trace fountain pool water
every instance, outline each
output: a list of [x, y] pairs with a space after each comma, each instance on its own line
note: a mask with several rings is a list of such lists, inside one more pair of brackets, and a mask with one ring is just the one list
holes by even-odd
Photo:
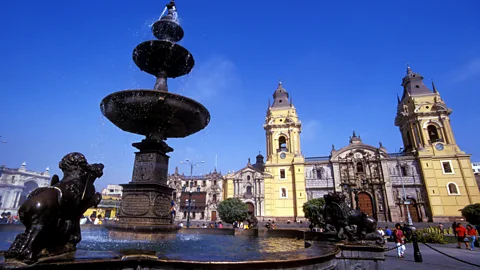
[[[161, 241], [135, 240], [121, 240], [110, 236], [108, 230], [99, 227], [82, 231], [82, 241], [76, 246], [79, 250], [95, 252], [100, 251], [105, 251], [122, 252], [126, 250], [131, 251], [154, 252], [160, 257], [164, 259], [176, 259], [198, 261], [228, 261], [232, 262], [264, 260], [270, 258], [275, 254], [279, 252], [287, 252], [291, 253], [303, 249], [305, 245], [303, 240], [283, 238], [244, 236], [205, 234], [192, 234], [186, 233], [170, 234], [175, 237], [165, 239]], [[0, 232], [0, 250], [7, 250], [15, 238], [18, 232]]]

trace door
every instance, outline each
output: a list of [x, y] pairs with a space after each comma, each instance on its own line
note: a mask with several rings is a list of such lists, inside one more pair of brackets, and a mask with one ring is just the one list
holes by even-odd
[[217, 215], [216, 211], [212, 211], [211, 214], [211, 221], [216, 221], [217, 217], [216, 219], [216, 213]]
[[253, 216], [254, 214], [254, 205], [252, 203], [248, 202], [247, 204], [248, 208], [248, 214]]
[[369, 194], [362, 192], [360, 193], [358, 193], [358, 205], [361, 211], [368, 215], [370, 217], [374, 217], [373, 214], [373, 207], [372, 200]]
[[[421, 220], [419, 216], [418, 209], [416, 202], [414, 199], [410, 199], [410, 204], [408, 205], [408, 209], [410, 213], [411, 218], [413, 222], [421, 222]], [[408, 219], [408, 217], [407, 215], [405, 205], [404, 207], [404, 211], [406, 219]]]

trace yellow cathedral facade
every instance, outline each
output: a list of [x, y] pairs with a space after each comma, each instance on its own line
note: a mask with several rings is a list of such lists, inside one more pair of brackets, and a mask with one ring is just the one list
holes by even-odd
[[409, 66], [406, 76], [402, 79], [403, 93], [402, 98], [398, 98], [397, 113], [394, 124], [399, 127], [404, 146], [401, 153], [390, 153], [380, 142], [378, 147], [364, 144], [360, 136], [355, 133], [349, 139], [349, 144], [339, 149], [332, 145], [332, 149], [329, 155], [313, 157], [304, 157], [301, 150], [300, 136], [302, 126], [295, 107], [283, 85], [279, 83], [273, 95], [273, 103], [268, 106], [264, 127], [266, 139], [266, 157], [258, 153], [255, 164], [251, 164], [249, 159], [245, 167], [236, 172], [230, 172], [224, 176], [224, 198], [239, 198], [248, 205], [250, 214], [255, 215], [259, 220], [294, 221], [305, 220], [302, 205], [310, 199], [319, 198], [330, 192], [342, 192], [348, 195], [347, 200], [354, 207], [359, 206], [362, 211], [380, 221], [406, 222], [409, 216], [415, 222], [461, 220], [460, 210], [467, 205], [480, 202], [479, 190], [471, 168], [470, 155], [461, 150], [455, 141], [449, 117], [452, 111], [446, 104], [433, 84], [431, 89], [425, 86], [421, 75], [412, 71]]

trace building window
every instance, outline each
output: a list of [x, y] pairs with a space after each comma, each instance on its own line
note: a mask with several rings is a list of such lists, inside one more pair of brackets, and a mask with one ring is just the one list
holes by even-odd
[[205, 187], [206, 185], [206, 180], [203, 180], [202, 182], [202, 186]]
[[433, 125], [429, 125], [427, 128], [427, 130], [431, 144], [432, 143], [441, 141], [440, 138], [437, 128]]
[[357, 173], [363, 173], [364, 171], [363, 164], [361, 162], [357, 162], [356, 166], [357, 170]]
[[192, 219], [195, 219], [196, 215], [196, 214], [193, 210], [192, 215]]
[[451, 161], [441, 161], [442, 169], [444, 174], [454, 174], [454, 173]]
[[197, 181], [194, 181], [194, 187], [197, 187]]
[[216, 194], [213, 194], [213, 203], [216, 203], [217, 199], [217, 198]]
[[198, 192], [202, 191], [201, 190], [200, 186], [197, 186], [197, 190], [196, 188], [197, 192]]
[[217, 185], [217, 180], [214, 180], [214, 184], [213, 182], [214, 186]]
[[447, 190], [449, 195], [460, 195], [459, 191], [458, 186], [457, 184], [453, 182], [449, 182], [447, 185]]
[[405, 166], [401, 166], [400, 169], [401, 176], [407, 176], [407, 167]]
[[287, 189], [282, 187], [280, 190], [280, 198], [287, 198], [288, 196]]
[[248, 174], [247, 179], [249, 181], [251, 179], [249, 175]]
[[252, 195], [252, 187], [251, 186], [247, 186], [246, 190], [246, 194], [248, 195]]
[[286, 173], [285, 169], [280, 169], [280, 179], [286, 179]]
[[278, 140], [279, 142], [279, 150], [282, 151], [287, 151], [286, 137], [284, 136], [280, 136]]

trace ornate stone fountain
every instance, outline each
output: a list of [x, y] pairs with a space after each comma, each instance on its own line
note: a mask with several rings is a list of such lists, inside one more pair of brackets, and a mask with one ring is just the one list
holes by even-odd
[[209, 123], [210, 115], [207, 109], [201, 104], [191, 99], [168, 91], [167, 78], [175, 78], [188, 74], [194, 66], [194, 58], [188, 50], [176, 43], [184, 37], [184, 32], [178, 21], [175, 4], [173, 0], [167, 5], [168, 13], [152, 25], [152, 31], [157, 40], [146, 41], [138, 45], [133, 52], [133, 59], [136, 65], [143, 71], [153, 75], [157, 78], [153, 89], [141, 89], [120, 91], [106, 96], [101, 103], [101, 111], [113, 124], [125, 131], [146, 136], [142, 141], [131, 144], [139, 150], [135, 155], [135, 160], [132, 179], [128, 184], [123, 184], [123, 197], [118, 222], [112, 228], [128, 231], [163, 231], [174, 230], [175, 226], [171, 224], [170, 211], [172, 193], [173, 189], [167, 186], [168, 162], [169, 157], [167, 153], [174, 150], [164, 141], [168, 138], [183, 138], [204, 129]]

